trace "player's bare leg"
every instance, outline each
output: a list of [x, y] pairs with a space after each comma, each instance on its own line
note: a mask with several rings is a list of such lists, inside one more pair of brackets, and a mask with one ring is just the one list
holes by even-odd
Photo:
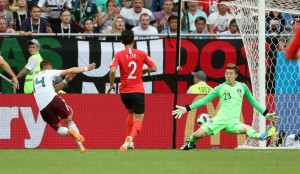
[[79, 130], [76, 125], [71, 118], [71, 117], [66, 118], [68, 119], [64, 119], [64, 121], [68, 126], [69, 129], [68, 130], [69, 135], [71, 135], [75, 140], [77, 145], [78, 145], [80, 152], [82, 152], [86, 151], [86, 150], [82, 143], [83, 141], [84, 143], [85, 139], [80, 133]]

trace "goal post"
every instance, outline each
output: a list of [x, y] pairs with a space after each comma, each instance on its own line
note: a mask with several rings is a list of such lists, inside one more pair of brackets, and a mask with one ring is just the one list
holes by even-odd
[[[290, 134], [296, 134], [300, 133], [300, 98], [299, 89], [300, 85], [299, 74], [299, 67], [295, 61], [287, 61], [284, 57], [284, 48], [293, 35], [295, 24], [299, 18], [292, 18], [290, 22], [282, 16], [286, 14], [299, 16], [300, 12], [300, 1], [286, 0], [233, 0], [229, 2], [222, 2], [228, 6], [235, 17], [241, 33], [246, 52], [252, 87], [252, 91], [254, 96], [260, 103], [264, 107], [276, 112], [281, 118], [275, 126], [277, 130], [285, 132], [286, 137]], [[266, 130], [266, 120], [256, 111], [254, 111], [252, 125], [256, 131], [263, 132]], [[257, 140], [247, 139], [242, 147], [257, 148], [265, 148], [266, 144]], [[272, 142], [267, 144], [275, 146]]]

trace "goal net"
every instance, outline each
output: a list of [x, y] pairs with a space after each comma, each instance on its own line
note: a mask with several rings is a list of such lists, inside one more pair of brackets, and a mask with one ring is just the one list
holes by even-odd
[[[299, 67], [296, 61], [286, 61], [284, 55], [284, 49], [286, 45], [292, 37], [298, 20], [300, 21], [299, 17], [300, 1], [298, 0], [265, 0], [265, 14], [258, 14], [259, 0], [234, 0], [236, 1], [224, 2], [230, 9], [237, 21], [246, 51], [252, 86], [252, 91], [255, 98], [259, 99], [259, 86], [259, 76], [265, 76], [266, 83], [265, 86], [266, 104], [266, 108], [275, 111], [280, 117], [280, 119], [275, 126], [277, 130], [285, 133], [283, 140], [290, 134], [300, 134], [300, 97], [299, 90], [300, 86], [299, 73]], [[259, 42], [265, 42], [266, 53], [265, 55], [266, 75], [258, 71], [259, 61]], [[252, 125], [255, 130], [259, 131], [259, 113], [255, 110], [253, 117]], [[247, 139], [243, 147], [258, 147], [259, 144], [257, 140]], [[259, 31], [259, 18], [265, 18], [265, 31]], [[270, 140], [271, 142], [266, 144], [269, 146], [276, 146], [276, 138]], [[259, 36], [259, 32], [265, 32], [265, 38], [260, 40]], [[283, 135], [279, 133], [278, 135]]]

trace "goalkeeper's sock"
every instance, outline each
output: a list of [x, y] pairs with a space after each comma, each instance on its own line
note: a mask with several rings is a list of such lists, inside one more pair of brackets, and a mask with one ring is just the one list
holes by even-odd
[[[74, 122], [70, 122], [68, 125], [68, 126], [69, 129], [73, 129], [76, 133], [80, 134], [79, 130]], [[78, 146], [79, 147], [84, 146], [81, 144], [83, 143], [75, 139], [76, 143]]]
[[261, 134], [257, 132], [252, 128], [251, 128], [247, 130], [246, 133], [250, 138], [254, 139], [258, 139], [261, 135]]
[[189, 139], [189, 145], [188, 143], [189, 148], [190, 148], [194, 147], [195, 143], [199, 140], [195, 138], [194, 138], [193, 134], [192, 134]]
[[126, 122], [126, 126], [127, 136], [129, 136], [131, 134], [133, 125], [133, 114], [131, 113], [129, 114], [128, 115]]
[[132, 138], [133, 139], [141, 132], [142, 126], [142, 122], [140, 121], [135, 121], [133, 125], [132, 130], [130, 135]]
[[57, 132], [59, 134], [63, 136], [69, 135], [68, 134], [68, 128], [64, 127], [58, 127]]

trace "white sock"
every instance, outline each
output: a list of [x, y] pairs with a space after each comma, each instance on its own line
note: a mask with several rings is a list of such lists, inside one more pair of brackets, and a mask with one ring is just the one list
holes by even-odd
[[57, 129], [57, 133], [63, 136], [69, 135], [68, 134], [68, 128], [64, 127], [60, 127]]
[[[72, 122], [68, 124], [69, 129], [73, 129], [76, 133], [80, 134], [80, 133], [75, 123], [73, 122]], [[75, 140], [77, 144], [80, 148], [82, 145], [83, 147], [82, 142]]]

